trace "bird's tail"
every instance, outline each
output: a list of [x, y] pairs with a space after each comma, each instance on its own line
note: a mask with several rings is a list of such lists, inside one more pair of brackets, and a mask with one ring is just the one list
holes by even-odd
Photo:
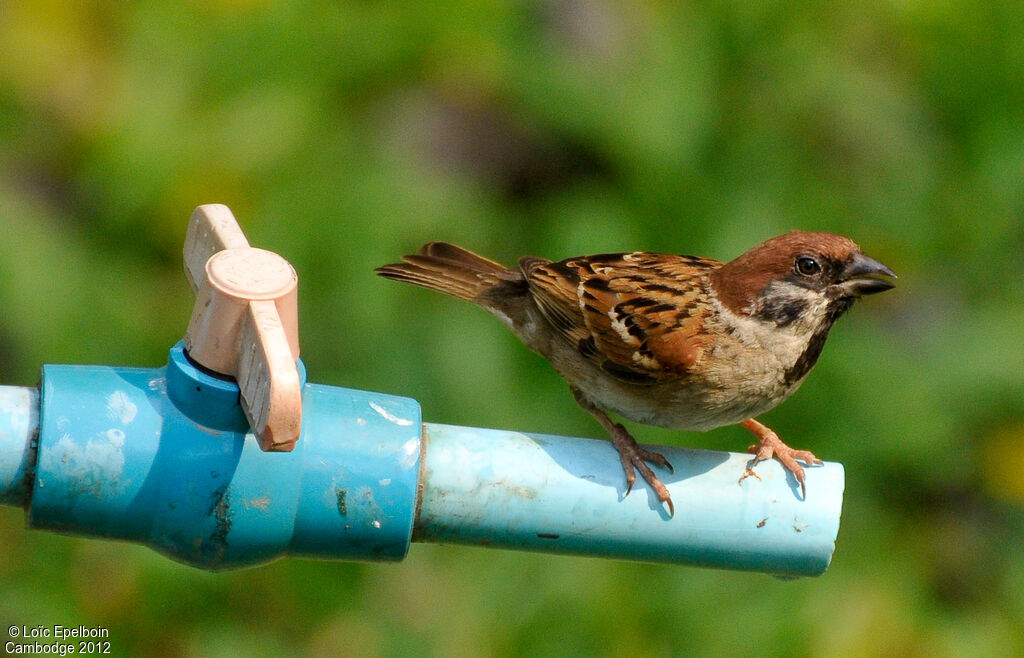
[[403, 256], [404, 262], [384, 265], [375, 269], [377, 274], [386, 278], [410, 283], [470, 301], [479, 303], [480, 296], [500, 282], [514, 278], [518, 275], [499, 264], [460, 247], [446, 242], [431, 242], [422, 246], [416, 254]]

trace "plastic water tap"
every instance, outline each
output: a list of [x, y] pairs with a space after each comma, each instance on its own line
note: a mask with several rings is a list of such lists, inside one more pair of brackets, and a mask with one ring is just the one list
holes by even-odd
[[750, 455], [659, 447], [677, 470], [664, 480], [677, 506], [672, 518], [643, 487], [626, 496], [624, 479], [612, 446], [607, 441], [422, 423], [419, 403], [409, 398], [308, 383], [299, 355], [296, 271], [278, 254], [250, 247], [227, 206], [205, 205], [193, 213], [184, 250], [185, 273], [196, 294], [196, 305], [183, 340], [170, 349], [166, 366], [157, 369], [102, 366], [44, 365], [39, 388], [0, 386], [0, 503], [24, 507], [29, 528], [143, 543], [176, 560], [211, 570], [253, 565], [287, 555], [352, 560], [401, 560], [413, 541], [462, 544], [768, 572], [786, 576], [819, 575], [826, 570], [836, 545], [844, 483], [843, 466], [832, 462], [807, 470], [808, 500], [800, 499], [795, 481], [775, 461], [760, 464], [757, 478], [740, 479]]

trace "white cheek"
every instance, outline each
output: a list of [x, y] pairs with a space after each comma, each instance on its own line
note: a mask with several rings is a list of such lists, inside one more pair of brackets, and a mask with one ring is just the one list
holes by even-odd
[[807, 338], [803, 333], [794, 331], [792, 327], [788, 327], [781, 329], [772, 323], [768, 323], [743, 315], [737, 315], [723, 307], [722, 312], [723, 319], [726, 323], [734, 328], [733, 336], [748, 346], [765, 348], [774, 353], [790, 353], [806, 344]]
[[[742, 343], [748, 346], [762, 348], [784, 361], [789, 361], [803, 353], [812, 335], [827, 315], [828, 300], [818, 293], [783, 282], [779, 282], [773, 286], [770, 294], [777, 297], [798, 299], [806, 305], [806, 311], [800, 319], [783, 328], [774, 323], [757, 319], [745, 313], [737, 314], [720, 304], [716, 304], [722, 319], [726, 325], [733, 327], [733, 336]], [[751, 308], [743, 311], [751, 311], [756, 310]]]
[[[779, 281], [772, 284], [767, 294], [783, 302], [791, 300], [801, 303], [805, 306], [805, 310], [800, 318], [787, 327], [777, 327], [770, 322], [765, 326], [771, 326], [776, 333], [788, 330], [793, 333], [800, 334], [816, 330], [827, 315], [829, 301], [823, 294], [783, 281]], [[750, 310], [756, 312], [756, 308]]]

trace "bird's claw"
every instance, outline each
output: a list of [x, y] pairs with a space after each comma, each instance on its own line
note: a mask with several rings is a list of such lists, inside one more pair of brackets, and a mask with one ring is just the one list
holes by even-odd
[[746, 470], [739, 480], [740, 482], [747, 477], [752, 475], [760, 479], [752, 469], [760, 462], [773, 458], [778, 460], [786, 470], [790, 471], [801, 487], [801, 498], [806, 500], [806, 477], [805, 470], [797, 461], [802, 461], [808, 466], [824, 464], [812, 452], [804, 450], [794, 450], [781, 441], [776, 433], [753, 419], [751, 419], [742, 424], [759, 438], [759, 443], [748, 448], [748, 452], [755, 456], [747, 464]]
[[655, 475], [648, 462], [668, 469], [670, 473], [674, 473], [674, 469], [668, 460], [661, 454], [641, 448], [622, 425], [617, 425], [613, 434], [613, 443], [620, 455], [620, 460], [626, 476], [626, 490], [624, 495], [628, 496], [631, 491], [636, 480], [636, 471], [639, 471], [644, 480], [651, 486], [658, 498], [660, 503], [667, 504], [670, 517], [674, 517], [674, 505], [667, 487]]

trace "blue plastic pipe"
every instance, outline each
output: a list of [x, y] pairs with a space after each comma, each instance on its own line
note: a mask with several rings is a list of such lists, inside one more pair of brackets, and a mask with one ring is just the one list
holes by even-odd
[[641, 479], [628, 496], [617, 453], [609, 441], [428, 424], [424, 428], [423, 495], [413, 540], [486, 546], [756, 571], [793, 576], [820, 575], [827, 569], [835, 547], [844, 485], [843, 466], [834, 462], [807, 469], [808, 501], [801, 500], [796, 480], [775, 461], [758, 464], [755, 477], [741, 478], [751, 455], [658, 446], [674, 468], [674, 474], [660, 473], [673, 498], [676, 513], [672, 518]]
[[287, 555], [354, 560], [401, 560], [414, 540], [760, 571], [787, 576], [820, 575], [830, 563], [838, 530], [844, 479], [842, 465], [831, 463], [807, 469], [808, 501], [801, 500], [796, 482], [774, 460], [757, 465], [757, 475], [739, 482], [749, 455], [659, 447], [675, 467], [675, 474], [660, 473], [675, 501], [676, 515], [670, 518], [642, 481], [625, 497], [623, 474], [613, 447], [605, 441], [421, 423], [419, 405], [412, 399], [306, 383], [303, 389], [303, 432], [292, 453], [263, 453], [248, 429], [234, 382], [199, 371], [177, 345], [166, 368], [147, 369], [94, 366], [44, 366], [40, 390], [0, 386], [0, 503], [26, 508], [29, 527], [141, 542], [176, 560], [211, 570], [253, 565]]

